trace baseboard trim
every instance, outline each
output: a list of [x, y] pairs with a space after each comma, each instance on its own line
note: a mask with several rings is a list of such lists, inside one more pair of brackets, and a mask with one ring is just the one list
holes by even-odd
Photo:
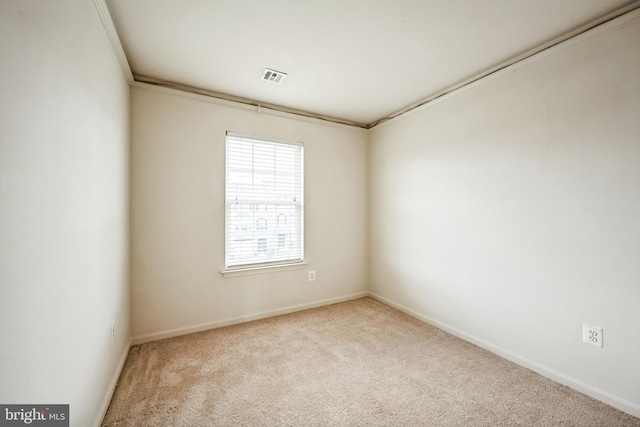
[[368, 296], [384, 304], [397, 309], [415, 318], [440, 329], [466, 341], [474, 344], [501, 357], [533, 371], [541, 375], [600, 401], [631, 415], [640, 418], [640, 406], [611, 394], [539, 363], [486, 341], [476, 336], [467, 333], [457, 328], [451, 326], [372, 292], [368, 292]]
[[136, 336], [132, 338], [132, 345], [137, 345], [145, 343], [203, 331], [247, 322], [309, 309], [351, 300], [362, 298], [368, 296], [369, 292], [360, 292], [339, 297], [322, 300], [309, 303], [295, 305], [273, 310], [266, 311], [232, 318], [183, 327], [158, 332]]
[[112, 378], [106, 393], [104, 397], [99, 411], [97, 415], [96, 422], [93, 424], [97, 427], [100, 427], [105, 416], [114, 393], [119, 379], [127, 359], [130, 349], [132, 345], [132, 341], [130, 338], [122, 353], [116, 369], [113, 374]]

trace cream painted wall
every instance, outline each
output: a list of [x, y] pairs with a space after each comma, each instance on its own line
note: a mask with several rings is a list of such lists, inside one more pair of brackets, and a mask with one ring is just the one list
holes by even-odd
[[[640, 25], [637, 19], [627, 25], [611, 30], [443, 101], [367, 131], [287, 115], [256, 111], [249, 107], [137, 85], [131, 92], [132, 335], [150, 338], [351, 296], [368, 290], [462, 336], [640, 416], [640, 309], [640, 265], [640, 167]], [[129, 337], [128, 239], [129, 91], [93, 4], [87, 1], [9, 1], [0, 2], [0, 90], [0, 379], [0, 403], [70, 403], [74, 427], [97, 423]], [[231, 278], [219, 274], [224, 264], [224, 134], [226, 130], [304, 141], [306, 153], [306, 256], [310, 266], [300, 270]], [[604, 350], [581, 344], [582, 322], [605, 327]], [[117, 341], [109, 341], [109, 324], [116, 319]], [[307, 282], [308, 270], [317, 270], [317, 282]]]
[[[129, 90], [93, 2], [68, 0], [46, 1], [2, 0], [0, 7], [0, 211], [0, 402], [22, 404], [70, 404], [71, 426], [88, 426], [98, 423], [119, 363], [129, 344], [128, 233], [128, 174]], [[116, 321], [116, 341], [110, 341], [110, 323]]]
[[[370, 287], [374, 293], [460, 335], [640, 416], [640, 42], [640, 17], [636, 19], [422, 109], [373, 129], [370, 136]], [[582, 343], [582, 322], [604, 327], [604, 349]]]
[[[166, 336], [170, 331], [181, 328], [181, 333], [220, 322], [348, 296], [366, 291], [367, 251], [366, 130], [264, 111], [260, 115], [255, 108], [167, 90], [153, 89], [137, 84], [132, 91], [132, 331], [134, 338]], [[224, 267], [224, 207], [225, 131], [230, 131], [304, 142], [305, 149], [305, 257], [309, 264], [305, 269], [224, 279], [220, 272]], [[317, 280], [310, 283], [307, 278], [309, 270], [316, 270]]]

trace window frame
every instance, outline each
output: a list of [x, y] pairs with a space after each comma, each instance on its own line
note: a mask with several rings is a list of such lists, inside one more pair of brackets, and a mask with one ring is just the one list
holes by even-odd
[[[221, 272], [224, 277], [232, 277], [236, 275], [253, 274], [269, 271], [277, 271], [301, 268], [307, 264], [305, 260], [304, 217], [304, 170], [304, 143], [296, 141], [290, 141], [277, 138], [269, 138], [253, 135], [227, 131], [225, 137], [225, 176], [224, 189], [225, 211], [224, 236], [224, 268]], [[236, 198], [228, 194], [229, 164], [229, 138], [237, 138], [272, 144], [279, 144], [300, 147], [299, 156], [299, 169], [295, 173], [299, 175], [300, 189], [299, 187], [300, 201], [296, 197], [291, 204], [299, 213], [294, 217], [299, 224], [300, 246], [299, 257], [282, 260], [236, 264], [229, 265], [229, 245], [230, 209], [231, 198]], [[275, 198], [271, 200], [266, 199], [265, 211], [269, 210], [267, 205], [274, 202], [283, 203]], [[280, 225], [280, 215], [276, 212], [277, 225]], [[276, 236], [279, 240], [280, 231], [276, 230]], [[250, 204], [245, 200], [244, 205]]]

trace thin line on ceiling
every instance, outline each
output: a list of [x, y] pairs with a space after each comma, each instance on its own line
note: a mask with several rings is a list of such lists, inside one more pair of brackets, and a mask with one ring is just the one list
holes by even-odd
[[367, 129], [369, 129], [430, 103], [451, 93], [476, 82], [484, 78], [499, 72], [504, 69], [527, 59], [586, 32], [613, 20], [634, 10], [640, 8], [640, 1], [637, 1], [632, 4], [604, 16], [552, 40], [491, 68], [472, 77], [441, 91], [418, 102], [402, 109], [383, 118], [377, 120], [367, 125]]
[[341, 124], [367, 129], [369, 128], [367, 124], [355, 122], [347, 120], [286, 107], [273, 104], [265, 103], [249, 99], [207, 90], [180, 84], [174, 83], [134, 74], [134, 78], [136, 82], [144, 83], [156, 86], [163, 87], [223, 100], [235, 102], [256, 107], [256, 108], [276, 111]]
[[94, 4], [96, 7], [97, 11], [107, 35], [116, 55], [128, 85], [130, 85], [135, 81], [128, 61], [115, 26], [107, 5], [105, 0], [94, 0]]
[[509, 67], [571, 39], [621, 16], [640, 8], [640, 0], [573, 30], [552, 40], [478, 74], [459, 83], [449, 87], [416, 103], [410, 105], [396, 112], [367, 124], [314, 113], [273, 104], [259, 102], [254, 100], [169, 82], [135, 74], [133, 76], [135, 81], [224, 100], [236, 102], [265, 109], [282, 112], [325, 121], [368, 129], [372, 128], [430, 103]]

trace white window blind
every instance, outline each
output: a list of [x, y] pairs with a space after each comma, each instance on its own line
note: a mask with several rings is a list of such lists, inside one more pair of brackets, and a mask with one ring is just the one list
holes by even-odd
[[227, 269], [285, 264], [303, 261], [303, 145], [299, 143], [270, 141], [228, 132], [226, 139], [226, 209], [225, 256]]

